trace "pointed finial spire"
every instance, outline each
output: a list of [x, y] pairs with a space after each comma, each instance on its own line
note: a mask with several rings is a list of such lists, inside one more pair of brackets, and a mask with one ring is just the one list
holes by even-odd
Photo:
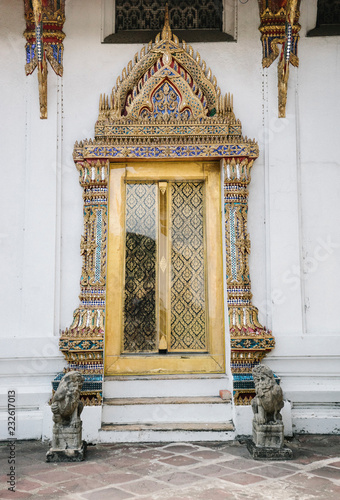
[[162, 39], [170, 41], [172, 36], [172, 32], [170, 27], [169, 18], [169, 14], [168, 3], [166, 3], [165, 8], [165, 13], [164, 26], [162, 32]]

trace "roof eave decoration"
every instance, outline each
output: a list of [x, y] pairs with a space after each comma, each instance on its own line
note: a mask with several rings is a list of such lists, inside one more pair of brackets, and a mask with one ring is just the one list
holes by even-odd
[[[278, 72], [278, 116], [283, 119], [286, 115], [286, 110], [287, 92], [289, 73], [289, 63], [296, 67], [300, 64], [297, 53], [298, 48], [299, 32], [301, 27], [298, 23], [300, 14], [300, 0], [259, 0], [259, 4], [261, 24], [259, 28], [261, 35], [263, 54], [262, 64], [264, 68], [270, 66], [279, 55]], [[279, 51], [278, 44], [282, 44], [281, 51]]]
[[38, 74], [40, 115], [40, 119], [47, 119], [47, 60], [58, 77], [63, 75], [63, 42], [65, 35], [62, 30], [65, 20], [65, 0], [24, 0], [26, 25], [26, 29], [24, 33], [26, 40], [26, 63], [25, 67], [26, 75], [32, 74], [37, 67]]

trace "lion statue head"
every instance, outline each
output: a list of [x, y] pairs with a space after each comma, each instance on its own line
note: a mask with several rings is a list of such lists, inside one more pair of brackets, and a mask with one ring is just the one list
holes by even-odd
[[252, 370], [255, 386], [256, 396], [252, 401], [252, 405], [255, 421], [262, 424], [281, 422], [282, 418], [280, 411], [284, 407], [282, 389], [277, 383], [271, 369], [264, 365], [257, 365]]
[[83, 405], [79, 400], [84, 378], [78, 371], [70, 371], [64, 375], [59, 385], [59, 386], [52, 399], [51, 409], [53, 413], [53, 419], [55, 423], [60, 423], [63, 425], [68, 425], [76, 409], [78, 417], [82, 411]]

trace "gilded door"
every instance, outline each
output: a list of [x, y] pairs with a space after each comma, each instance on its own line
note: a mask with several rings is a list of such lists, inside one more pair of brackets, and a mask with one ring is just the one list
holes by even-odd
[[107, 331], [105, 353], [105, 371], [107, 375], [120, 374], [219, 372], [224, 371], [224, 354], [221, 195], [220, 173], [219, 162], [141, 162], [124, 164], [112, 164], [110, 170], [108, 270], [107, 297]]

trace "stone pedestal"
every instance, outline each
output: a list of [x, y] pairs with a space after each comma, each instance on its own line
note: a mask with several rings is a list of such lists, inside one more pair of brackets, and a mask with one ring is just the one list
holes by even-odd
[[53, 429], [52, 448], [57, 449], [69, 449], [67, 448], [75, 449], [79, 449], [82, 445], [82, 423], [79, 417], [75, 417], [77, 418], [69, 425], [58, 424], [54, 424]]
[[52, 446], [46, 455], [46, 462], [79, 462], [84, 460], [86, 452], [87, 447], [87, 443], [83, 440], [82, 446], [77, 449], [54, 449]]
[[281, 448], [284, 443], [284, 428], [282, 423], [278, 422], [271, 424], [260, 424], [253, 420], [253, 431], [252, 436], [254, 444], [259, 447], [277, 448]]
[[253, 440], [248, 440], [247, 447], [253, 458], [259, 460], [285, 460], [293, 458], [291, 450], [284, 445], [284, 428], [282, 423], [278, 422], [271, 424], [260, 424], [253, 420]]
[[289, 460], [293, 458], [292, 450], [285, 445], [281, 448], [277, 448], [259, 447], [254, 444], [252, 440], [247, 441], [247, 449], [255, 460]]
[[84, 460], [87, 446], [85, 441], [82, 441], [82, 423], [78, 416], [70, 425], [54, 424], [53, 431], [52, 446], [46, 455], [46, 462], [76, 462]]

